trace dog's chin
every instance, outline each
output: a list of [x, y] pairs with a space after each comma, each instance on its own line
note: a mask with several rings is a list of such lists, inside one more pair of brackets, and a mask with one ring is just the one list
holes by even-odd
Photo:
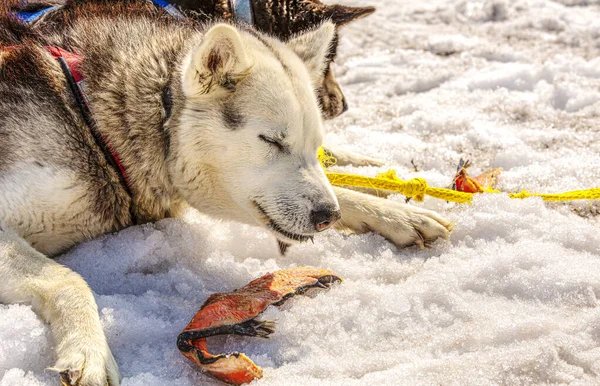
[[282, 228], [276, 223], [271, 221], [265, 224], [268, 229], [275, 235], [278, 241], [290, 244], [295, 244], [305, 242], [313, 239], [313, 235], [303, 234], [298, 234], [287, 231]]
[[[283, 254], [289, 245], [305, 242], [313, 239], [313, 234], [306, 234], [296, 233], [288, 230], [282, 225], [269, 216], [265, 209], [256, 201], [252, 201], [253, 206], [257, 209], [259, 216], [258, 218], [260, 223], [272, 233], [274, 234], [278, 241]], [[284, 249], [281, 244], [288, 244]]]

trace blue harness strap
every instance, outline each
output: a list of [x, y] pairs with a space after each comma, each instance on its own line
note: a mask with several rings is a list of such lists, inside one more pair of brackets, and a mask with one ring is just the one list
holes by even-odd
[[[22, 21], [28, 24], [35, 22], [45, 14], [53, 10], [57, 9], [61, 7], [59, 4], [55, 6], [43, 9], [37, 12], [16, 12], [12, 14]], [[174, 18], [184, 18], [184, 16], [175, 6], [164, 0], [151, 0], [155, 5], [162, 8]]]
[[40, 18], [45, 14], [53, 10], [57, 9], [61, 7], [62, 6], [58, 5], [55, 6], [43, 9], [37, 12], [17, 12], [13, 13], [14, 16], [26, 23], [32, 23], [36, 21]]
[[250, 25], [254, 25], [254, 17], [252, 4], [251, 0], [232, 0], [232, 9], [234, 18], [238, 20], [242, 21]]
[[152, 0], [153, 3], [157, 6], [162, 8], [168, 13], [175, 18], [179, 19], [183, 19], [185, 17], [184, 16], [175, 6], [164, 0]]
[[[251, 0], [233, 0], [233, 12], [236, 19], [241, 20], [251, 25], [253, 24], [253, 18]], [[61, 7], [61, 4], [35, 12], [16, 12], [12, 14], [22, 21], [28, 24], [35, 22], [45, 14]], [[158, 7], [162, 8], [174, 18], [183, 19], [185, 17], [176, 7], [165, 0], [150, 0]]]

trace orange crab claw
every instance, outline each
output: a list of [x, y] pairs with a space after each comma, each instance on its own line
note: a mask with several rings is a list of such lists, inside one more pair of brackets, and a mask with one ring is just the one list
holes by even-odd
[[262, 369], [255, 364], [252, 360], [242, 353], [232, 353], [213, 356], [204, 349], [201, 349], [196, 346], [206, 346], [206, 339], [200, 339], [205, 341], [201, 344], [197, 341], [194, 349], [186, 352], [181, 351], [183, 355], [202, 368], [207, 372], [216, 378], [231, 384], [238, 385], [251, 382], [255, 379], [261, 378], [263, 374]]
[[463, 192], [474, 193], [480, 193], [493, 190], [497, 177], [501, 172], [503, 168], [493, 168], [487, 170], [479, 176], [475, 177], [469, 176], [467, 170], [471, 165], [470, 161], [465, 161], [461, 158], [457, 169], [457, 173], [454, 178], [452, 186], [452, 189]]
[[214, 335], [233, 334], [248, 336], [268, 337], [275, 330], [272, 322], [254, 320], [270, 305], [279, 305], [294, 295], [303, 293], [312, 288], [325, 288], [342, 280], [331, 271], [312, 267], [298, 267], [267, 274], [232, 292], [214, 294], [209, 297], [198, 312], [178, 337], [177, 344], [182, 354], [210, 374], [224, 382], [239, 385], [262, 377], [262, 370], [252, 360], [242, 353], [236, 353], [213, 355], [208, 352], [206, 338]]

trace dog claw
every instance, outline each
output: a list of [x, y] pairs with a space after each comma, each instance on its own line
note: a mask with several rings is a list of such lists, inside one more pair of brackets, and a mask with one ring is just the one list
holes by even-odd
[[426, 243], [426, 241], [423, 235], [419, 230], [415, 229], [415, 232], [418, 237], [415, 241], [415, 243], [419, 246], [421, 250], [425, 249]]

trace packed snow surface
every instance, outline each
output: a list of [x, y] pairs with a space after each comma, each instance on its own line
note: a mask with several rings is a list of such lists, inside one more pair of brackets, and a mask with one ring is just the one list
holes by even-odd
[[[82, 244], [59, 259], [85, 277], [95, 293], [107, 337], [120, 367], [124, 386], [148, 386], [217, 384], [188, 363], [175, 347], [175, 338], [211, 292], [232, 290], [267, 272], [302, 264], [331, 268], [346, 281], [313, 297], [296, 297], [281, 309], [270, 309], [264, 317], [277, 321], [277, 330], [270, 340], [234, 337], [214, 339], [213, 348], [245, 352], [264, 368], [264, 377], [256, 385], [600, 385], [600, 258], [599, 205], [594, 203], [546, 204], [539, 199], [511, 200], [502, 194], [477, 198], [472, 206], [455, 205], [430, 199], [418, 204], [439, 211], [456, 222], [449, 242], [439, 241], [430, 249], [408, 248], [400, 251], [378, 235], [344, 236], [330, 230], [310, 244], [293, 247], [286, 257], [279, 257], [274, 238], [261, 229], [198, 218], [192, 226], [173, 220], [132, 228]], [[327, 143], [385, 160], [404, 178], [419, 176], [438, 186], [448, 186], [461, 156], [473, 162], [473, 175], [489, 167], [503, 167], [498, 188], [508, 191], [556, 192], [598, 186], [600, 179], [600, 6], [597, 0], [425, 1], [378, 0], [377, 13], [344, 29], [335, 70], [351, 107], [349, 112], [327, 125]], [[56, 385], [56, 375], [44, 370], [53, 364], [52, 343], [47, 326], [25, 305], [0, 305], [0, 386]], [[374, 176], [380, 169], [371, 167], [345, 169]], [[346, 4], [365, 5], [363, 0], [346, 0]]]

